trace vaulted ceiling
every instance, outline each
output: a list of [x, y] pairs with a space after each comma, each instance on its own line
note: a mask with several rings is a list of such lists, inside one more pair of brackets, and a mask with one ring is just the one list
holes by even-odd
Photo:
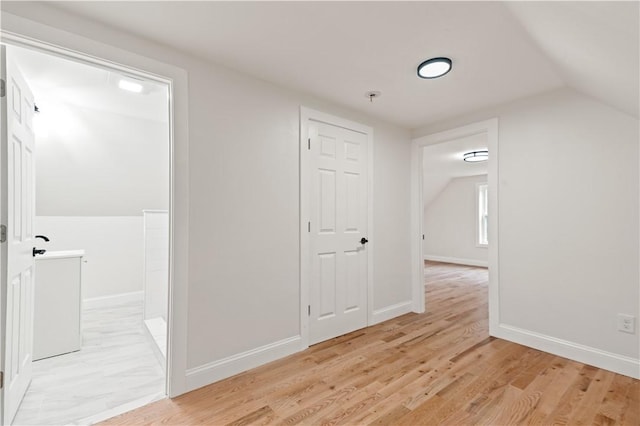
[[486, 132], [428, 146], [423, 148], [423, 202], [426, 207], [436, 198], [453, 178], [486, 175], [488, 171], [488, 165], [487, 161], [479, 162], [463, 162], [463, 153], [487, 149], [488, 144]]
[[42, 117], [60, 114], [60, 104], [68, 104], [132, 117], [161, 122], [168, 122], [168, 91], [166, 86], [152, 81], [139, 82], [144, 85], [144, 93], [134, 93], [120, 89], [117, 85], [122, 78], [127, 79], [123, 74], [46, 54], [36, 51], [13, 46], [9, 46], [7, 56], [15, 61], [25, 77], [34, 95]]
[[[634, 116], [638, 116], [639, 68], [639, 2], [204, 2], [111, 2], [77, 1], [48, 3], [53, 7], [97, 21], [112, 27], [189, 53], [200, 58], [291, 89], [303, 91], [409, 128], [415, 128], [457, 115], [561, 87], [571, 87]], [[455, 65], [451, 73], [440, 79], [423, 80], [416, 77], [416, 65], [433, 56], [449, 56]], [[369, 90], [382, 91], [382, 96], [371, 103], [364, 95]], [[2, 7], [10, 12], [13, 6]]]

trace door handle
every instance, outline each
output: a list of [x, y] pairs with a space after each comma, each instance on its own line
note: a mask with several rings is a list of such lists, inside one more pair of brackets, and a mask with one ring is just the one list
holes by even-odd
[[45, 254], [46, 250], [44, 249], [37, 249], [34, 247], [33, 246], [32, 255], [34, 258], [37, 255], [41, 255]]
[[360, 243], [363, 245], [367, 243], [368, 241], [367, 239], [363, 237], [362, 239], [361, 237]]

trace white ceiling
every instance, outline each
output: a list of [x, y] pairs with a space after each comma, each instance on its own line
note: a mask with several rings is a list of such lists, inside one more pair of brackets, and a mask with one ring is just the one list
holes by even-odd
[[[109, 2], [78, 1], [49, 3], [60, 9], [92, 19], [117, 29], [160, 43], [273, 83], [312, 94], [410, 128], [415, 128], [453, 116], [564, 86], [573, 87], [631, 114], [638, 115], [638, 3], [579, 2], [315, 2]], [[416, 77], [416, 65], [432, 56], [450, 56], [454, 62], [453, 71], [441, 79], [423, 80]], [[371, 103], [363, 95], [368, 90], [381, 90], [382, 97]]]
[[118, 86], [119, 79], [126, 77], [119, 73], [53, 56], [35, 51], [12, 46], [8, 46], [8, 54], [18, 65], [34, 94], [36, 102], [43, 116], [48, 114], [62, 103], [159, 122], [168, 122], [168, 93], [167, 86], [151, 81], [137, 81], [144, 85], [143, 93], [134, 93], [122, 90]]
[[457, 178], [487, 174], [488, 161], [471, 163], [463, 161], [463, 154], [467, 152], [487, 149], [487, 133], [482, 133], [428, 146], [423, 148], [423, 203], [426, 207], [436, 198], [452, 179]]
[[640, 5], [639, 1], [627, 2], [604, 1], [584, 2], [531, 2], [522, 1], [506, 3], [508, 7], [525, 28], [544, 54], [551, 60], [562, 79], [571, 87], [592, 96], [634, 116], [639, 116], [640, 72], [640, 24]]

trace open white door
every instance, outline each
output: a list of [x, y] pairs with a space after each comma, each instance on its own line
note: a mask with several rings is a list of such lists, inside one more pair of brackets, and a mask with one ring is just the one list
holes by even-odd
[[2, 397], [3, 425], [10, 425], [31, 381], [32, 371], [34, 270], [33, 250], [35, 205], [34, 154], [35, 143], [32, 125], [34, 110], [33, 96], [24, 79], [2, 45], [2, 79], [6, 90], [2, 100], [2, 120], [1, 145], [2, 175], [0, 179], [2, 186], [1, 216], [2, 224], [6, 226], [6, 242], [1, 243], [3, 259], [1, 312], [3, 316], [3, 357], [4, 385]]
[[310, 179], [310, 222], [309, 226], [310, 270], [309, 344], [317, 343], [367, 326], [368, 310], [368, 201], [368, 138], [366, 134], [329, 124], [309, 120]]

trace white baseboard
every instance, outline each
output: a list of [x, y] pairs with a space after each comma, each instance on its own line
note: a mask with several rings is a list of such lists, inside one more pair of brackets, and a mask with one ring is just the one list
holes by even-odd
[[591, 347], [526, 330], [504, 324], [500, 324], [493, 333], [494, 337], [501, 338], [546, 352], [583, 363], [631, 377], [636, 379], [640, 379], [640, 359], [636, 359], [612, 353]]
[[430, 255], [424, 255], [424, 260], [441, 262], [471, 266], [488, 267], [488, 261], [469, 259], [449, 257]]
[[84, 309], [90, 309], [108, 307], [121, 304], [137, 301], [143, 301], [143, 291], [137, 291], [135, 292], [124, 293], [107, 296], [92, 298], [83, 299], [82, 304]]
[[297, 352], [301, 350], [301, 336], [298, 335], [231, 356], [226, 358], [193, 368], [188, 369], [186, 373], [186, 391], [188, 392], [245, 371], [259, 366]]
[[399, 303], [380, 309], [374, 311], [372, 317], [372, 325], [400, 316], [413, 311], [413, 301], [407, 301]]

